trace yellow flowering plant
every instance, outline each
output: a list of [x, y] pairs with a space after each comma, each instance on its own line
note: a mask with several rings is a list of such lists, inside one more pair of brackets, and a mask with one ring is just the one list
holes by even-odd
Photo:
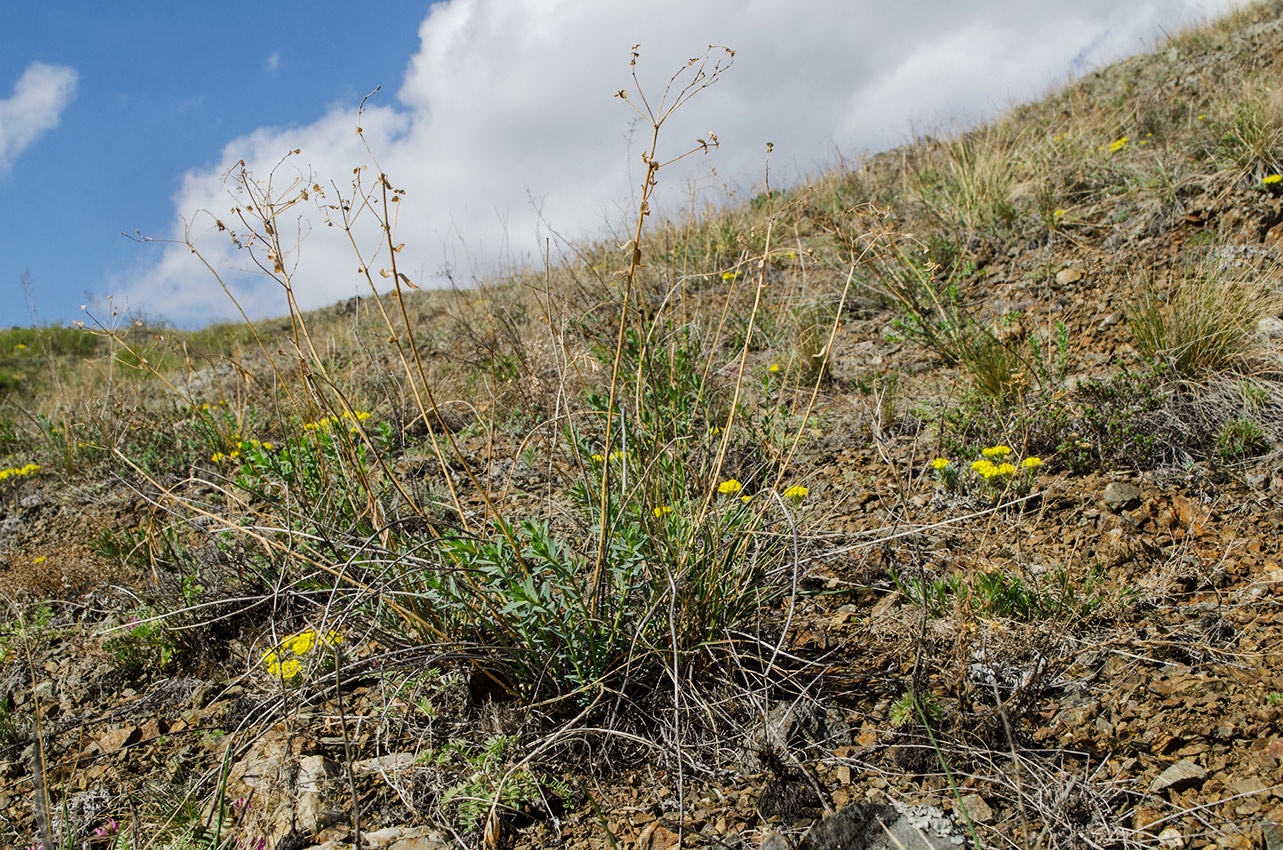
[[372, 421], [372, 413], [354, 408], [314, 419], [297, 418], [281, 440], [275, 441], [241, 436], [244, 431], [254, 427], [258, 418], [253, 410], [238, 411], [194, 408], [196, 426], [210, 444], [210, 460], [221, 467], [238, 487], [287, 509], [305, 512], [303, 505], [324, 505], [335, 510], [330, 522], [371, 532], [373, 527], [366, 525], [368, 500], [345, 498], [345, 481], [367, 481], [377, 458], [395, 442], [390, 424]]
[[800, 501], [804, 499], [808, 494], [809, 490], [806, 486], [800, 485], [793, 485], [786, 489], [783, 494], [784, 498], [789, 500]]
[[952, 490], [956, 487], [959, 481], [959, 471], [948, 458], [938, 457], [929, 463], [935, 478], [948, 489]]
[[1039, 457], [1029, 456], [1012, 463], [1014, 452], [1009, 446], [999, 445], [982, 449], [981, 458], [974, 461], [970, 466], [981, 489], [989, 491], [995, 498], [1000, 498], [1004, 493], [1013, 492], [1019, 495], [1026, 495], [1031, 488], [1034, 472], [1043, 463]]
[[742, 483], [738, 480], [733, 478], [722, 482], [718, 487], [718, 493], [725, 495], [734, 494], [742, 491]]
[[38, 464], [32, 463], [28, 463], [20, 467], [16, 467], [0, 470], [0, 483], [10, 478], [21, 477], [26, 477], [38, 472], [41, 468]]
[[317, 652], [325, 652], [318, 664], [332, 663], [343, 641], [341, 634], [333, 629], [322, 634], [311, 627], [291, 635], [283, 640], [274, 648], [263, 655], [261, 661], [269, 674], [289, 685], [300, 684], [308, 665], [308, 656]]

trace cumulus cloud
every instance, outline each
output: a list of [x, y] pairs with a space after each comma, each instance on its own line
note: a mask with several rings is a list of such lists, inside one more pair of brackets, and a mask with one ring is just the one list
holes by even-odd
[[17, 82], [10, 98], [0, 101], [0, 174], [8, 172], [17, 158], [43, 134], [57, 126], [62, 113], [74, 97], [77, 81], [77, 72], [70, 67], [31, 62]]
[[[722, 79], [673, 116], [661, 136], [661, 157], [682, 151], [711, 129], [720, 135], [721, 149], [661, 173], [660, 213], [681, 214], [697, 168], [704, 184], [750, 188], [761, 181], [767, 142], [773, 142], [772, 179], [796, 179], [832, 163], [833, 152], [846, 156], [895, 144], [915, 128], [979, 118], [1062, 82], [1072, 73], [1150, 46], [1161, 32], [1232, 5], [1232, 0], [1133, 0], [1090, 0], [1054, 5], [1011, 0], [941, 1], [891, 4], [845, 0], [707, 0], [701, 3], [655, 0], [640, 8], [582, 0], [452, 0], [434, 5], [420, 27], [420, 44], [394, 97], [379, 94], [360, 122], [381, 169], [407, 194], [399, 205], [397, 241], [408, 245], [397, 261], [417, 285], [444, 285], [443, 269], [465, 286], [472, 276], [540, 256], [549, 225], [570, 238], [603, 234], [621, 219], [641, 173], [638, 159], [647, 135], [615, 91], [634, 88], [628, 62], [631, 45], [641, 44], [637, 71], [648, 97], [657, 98], [671, 74], [711, 43], [735, 48], [734, 65]], [[262, 180], [290, 149], [302, 149], [276, 172], [275, 185], [301, 175], [324, 186], [348, 187], [355, 167], [370, 164], [356, 127], [356, 104], [343, 102], [309, 125], [267, 128], [227, 143], [220, 163], [186, 174], [174, 199], [176, 210], [200, 237], [197, 244], [253, 316], [284, 312], [283, 293], [211, 224], [232, 219], [223, 177], [241, 159]], [[339, 229], [301, 206], [291, 210], [290, 231], [303, 237], [287, 258], [303, 308], [319, 306], [364, 291], [356, 260]], [[182, 245], [175, 245], [125, 289], [132, 306], [187, 323], [233, 313], [224, 293]], [[377, 233], [365, 228], [359, 235], [363, 246], [377, 245]]]

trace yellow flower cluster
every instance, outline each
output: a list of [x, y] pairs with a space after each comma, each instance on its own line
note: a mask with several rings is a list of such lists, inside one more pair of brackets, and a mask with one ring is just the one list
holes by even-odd
[[1262, 183], [1265, 185], [1274, 185], [1283, 182], [1283, 175], [1277, 174], [1272, 174], [1263, 178]]
[[1114, 153], [1125, 148], [1129, 141], [1129, 137], [1124, 136], [1110, 143], [1107, 147], [1109, 153]]
[[930, 466], [936, 470], [942, 470], [948, 466], [950, 462], [948, 459], [941, 457], [937, 457], [931, 462]]
[[290, 636], [283, 640], [277, 648], [270, 651], [262, 657], [262, 662], [272, 676], [287, 681], [297, 678], [302, 672], [304, 658], [318, 643], [329, 649], [335, 649], [342, 641], [342, 636], [336, 631], [331, 630], [323, 635], [309, 628]]
[[662, 506], [654, 508], [653, 513], [654, 517], [662, 517], [673, 512], [673, 508], [670, 506]]
[[275, 445], [270, 442], [262, 442], [256, 439], [246, 440], [242, 440], [238, 439], [235, 450], [229, 453], [217, 452], [211, 456], [211, 460], [217, 464], [225, 460], [235, 460], [241, 458], [241, 450], [248, 449], [252, 447], [256, 447], [267, 451], [271, 451], [275, 449]]
[[0, 470], [0, 481], [4, 481], [11, 477], [16, 477], [29, 476], [40, 470], [40, 466], [34, 463], [29, 463], [21, 467], [12, 468]]
[[308, 431], [327, 430], [333, 425], [341, 424], [344, 419], [348, 421], [349, 430], [354, 432], [359, 429], [356, 423], [371, 419], [371, 413], [362, 411], [345, 411], [339, 416], [328, 416], [316, 421], [303, 424], [303, 428]]
[[986, 459], [976, 460], [970, 468], [987, 481], [997, 476], [1007, 476], [1012, 475], [1018, 470], [1015, 466], [1009, 463], [996, 464]]
[[[718, 485], [718, 493], [725, 495], [732, 495], [743, 492], [743, 484], [737, 479], [731, 478]], [[784, 490], [783, 497], [791, 500], [800, 501], [808, 496], [809, 490], [805, 485], [792, 485]], [[754, 497], [750, 494], [742, 494], [740, 497], [742, 502], [749, 503]]]
[[[1011, 478], [1022, 468], [1032, 471], [1041, 465], [1043, 461], [1039, 458], [1034, 456], [1027, 457], [1020, 461], [1019, 467], [1009, 462], [1002, 460], [1012, 453], [1012, 448], [1001, 445], [982, 449], [982, 459], [973, 462], [970, 468], [986, 481], [999, 477]], [[949, 463], [945, 459], [939, 458], [932, 462], [932, 467], [939, 470]], [[994, 458], [1001, 462], [995, 463]]]

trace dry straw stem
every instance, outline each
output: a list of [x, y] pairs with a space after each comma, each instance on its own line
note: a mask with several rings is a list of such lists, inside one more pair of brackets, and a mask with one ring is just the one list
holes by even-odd
[[[720, 76], [733, 62], [734, 52], [728, 48], [711, 46], [699, 56], [692, 59], [670, 78], [657, 105], [652, 107], [637, 76], [638, 47], [634, 46], [630, 63], [632, 77], [640, 106], [630, 100], [627, 90], [620, 90], [616, 96], [626, 101], [650, 125], [652, 133], [650, 144], [641, 157], [646, 169], [632, 238], [623, 247], [627, 260], [627, 267], [616, 276], [623, 278], [624, 285], [619, 315], [619, 327], [613, 358], [606, 411], [606, 422], [602, 453], [609, 458], [613, 450], [612, 441], [620, 368], [630, 317], [630, 301], [637, 272], [643, 265], [643, 241], [646, 219], [650, 214], [650, 199], [656, 187], [658, 170], [697, 152], [706, 152], [718, 144], [717, 137], [710, 133], [708, 140], [699, 140], [698, 146], [663, 162], [658, 157], [659, 134], [663, 124], [675, 111], [701, 91], [717, 82]], [[608, 513], [611, 463], [603, 463], [599, 493], [601, 525], [594, 568], [589, 586], [590, 614], [595, 617], [600, 600], [601, 578], [608, 552], [609, 532]], [[712, 59], [718, 49], [722, 54]]]
[[37, 691], [38, 685], [31, 645], [32, 639], [25, 616], [13, 601], [5, 597], [17, 621], [30, 677], [32, 692], [34, 749], [32, 758], [33, 810], [43, 847], [54, 848], [51, 824], [51, 813], [48, 783], [48, 764], [44, 738], [43, 712]]

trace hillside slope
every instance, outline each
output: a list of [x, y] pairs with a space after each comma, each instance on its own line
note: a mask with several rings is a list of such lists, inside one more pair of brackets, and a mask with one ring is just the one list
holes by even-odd
[[[0, 335], [0, 585], [9, 607], [0, 627], [0, 839], [6, 846], [219, 848], [396, 847], [780, 847], [880, 819], [986, 847], [1283, 847], [1283, 467], [1283, 291], [1279, 276], [1283, 228], [1283, 3], [1271, 2], [1183, 34], [969, 133], [922, 140], [694, 220], [654, 221], [642, 209], [629, 245], [560, 245], [560, 262], [466, 290], [355, 299], [312, 314], [191, 334], [104, 318], [97, 329], [15, 329]], [[267, 187], [247, 181], [259, 224], [235, 235], [261, 259], [282, 254]]]

